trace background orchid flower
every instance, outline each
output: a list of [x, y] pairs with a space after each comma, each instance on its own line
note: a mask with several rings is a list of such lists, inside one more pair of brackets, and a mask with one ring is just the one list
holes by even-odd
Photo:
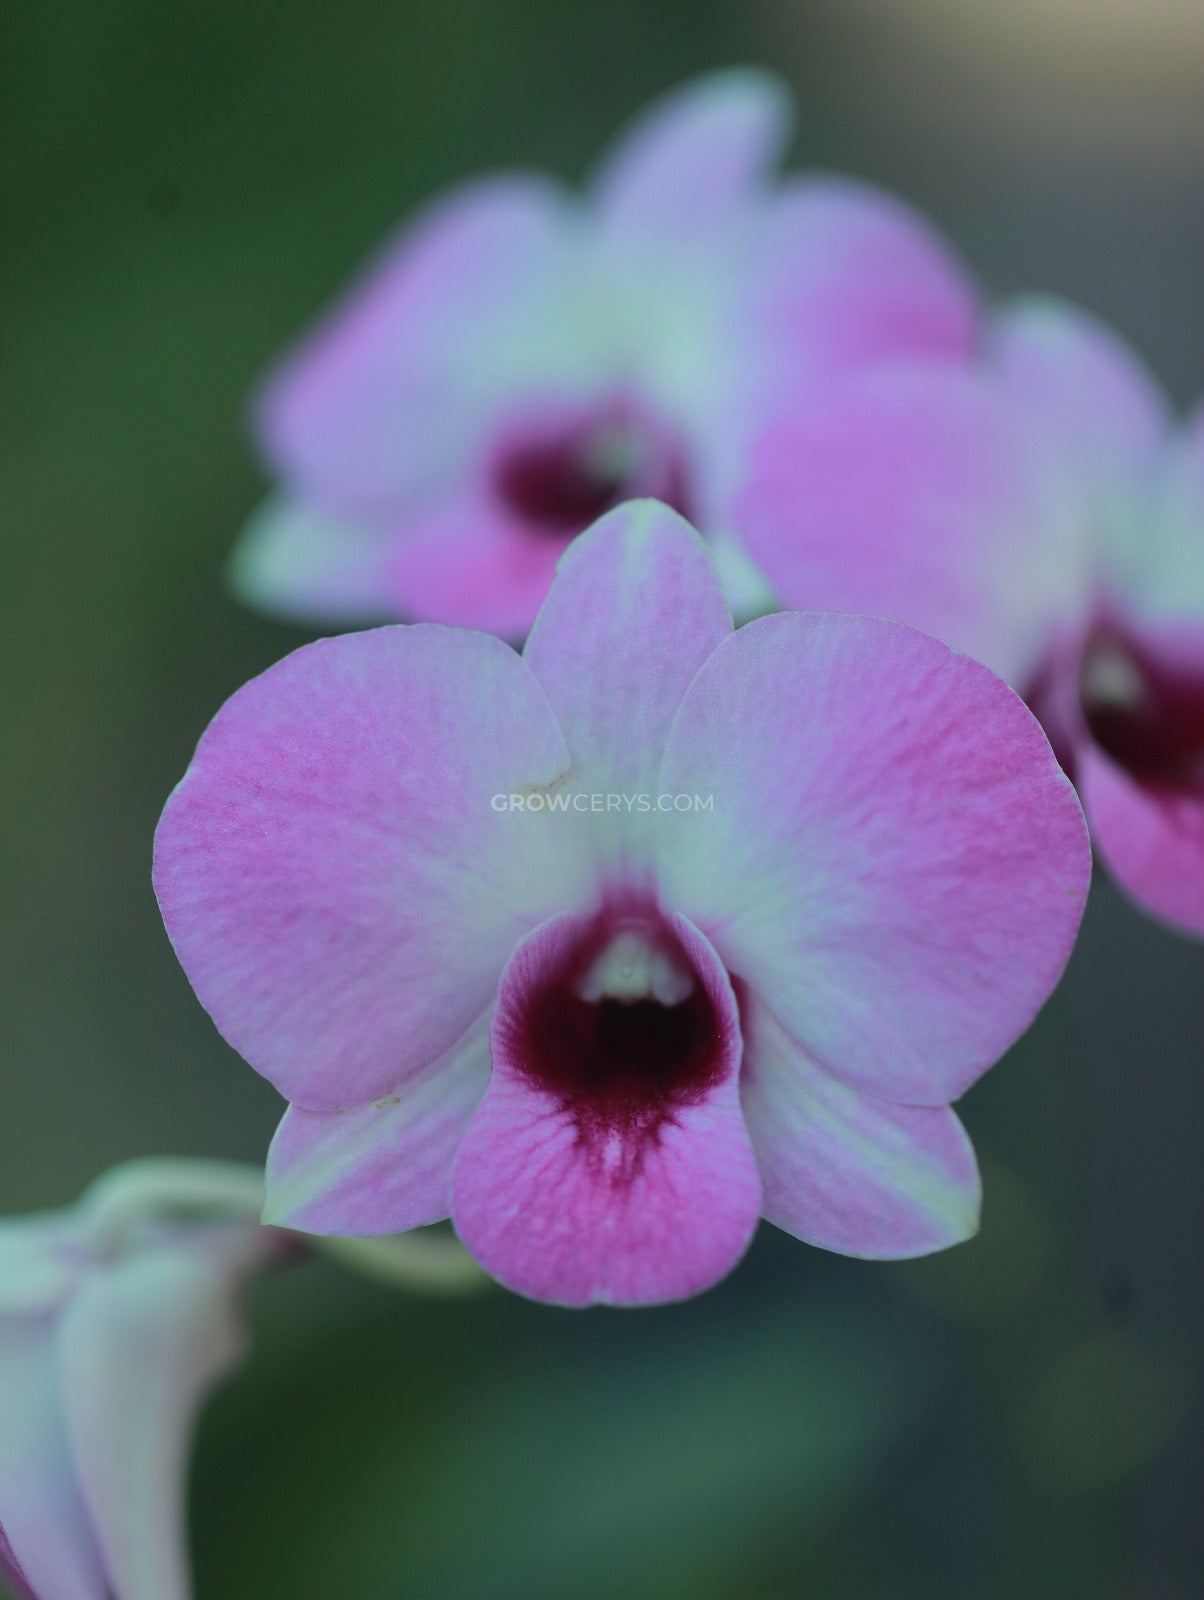
[[451, 192], [406, 229], [264, 385], [255, 410], [258, 441], [281, 486], [249, 526], [234, 555], [233, 582], [243, 599], [277, 613], [325, 622], [413, 619], [461, 623], [520, 638], [530, 627], [564, 545], [611, 505], [652, 495], [684, 512], [715, 541], [737, 607], [763, 603], [764, 588], [733, 540], [728, 494], [756, 415], [798, 389], [822, 388], [839, 371], [890, 356], [964, 357], [973, 333], [973, 295], [947, 248], [902, 204], [858, 184], [820, 177], [775, 184], [771, 171], [790, 129], [788, 92], [764, 73], [730, 70], [703, 79], [657, 103], [617, 142], [580, 198], [535, 175], [489, 176]]
[[977, 363], [963, 368], [916, 365], [850, 382], [825, 407], [803, 406], [759, 441], [740, 500], [754, 553], [787, 603], [850, 607], [904, 618], [992, 665], [1029, 699], [1079, 788], [1097, 847], [1121, 884], [1145, 909], [1183, 930], [1204, 935], [1204, 416], [1176, 427], [1155, 381], [1118, 337], [1079, 310], [1034, 298], [1006, 307], [989, 321]]
[[[0, 1221], [0, 1576], [22, 1600], [183, 1600], [190, 1592], [184, 1521], [185, 1469], [194, 1414], [206, 1391], [237, 1362], [244, 1345], [237, 1301], [246, 1278], [284, 1253], [284, 1236], [260, 1225], [255, 1215], [258, 1183], [243, 1170], [208, 1162], [132, 1162], [97, 1181], [74, 1209]], [[223, 1203], [204, 1216], [187, 1214], [199, 1194], [212, 1198], [216, 1173]]]
[[735, 632], [704, 542], [666, 506], [645, 501], [615, 509], [569, 549], [521, 657], [492, 636], [420, 624], [317, 641], [243, 687], [216, 716], [166, 809], [157, 835], [155, 881], [168, 932], [195, 990], [227, 1039], [291, 1101], [268, 1158], [266, 1217], [293, 1228], [331, 1234], [392, 1232], [448, 1217], [485, 1269], [524, 1294], [561, 1303], [665, 1301], [707, 1288], [739, 1259], [761, 1215], [804, 1240], [859, 1256], [898, 1257], [942, 1249], [976, 1230], [980, 1187], [971, 1146], [950, 1105], [1025, 1028], [1059, 976], [1081, 916], [1090, 863], [1080, 808], [1034, 717], [992, 672], [905, 626], [863, 617], [777, 614]]

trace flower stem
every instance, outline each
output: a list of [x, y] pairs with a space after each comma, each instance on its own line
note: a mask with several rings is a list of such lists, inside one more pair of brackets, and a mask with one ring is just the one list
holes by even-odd
[[474, 1292], [488, 1285], [489, 1278], [457, 1240], [449, 1236], [414, 1233], [373, 1237], [347, 1237], [315, 1236], [308, 1240], [316, 1250], [345, 1267], [382, 1284], [413, 1291], [441, 1294], [458, 1294]]

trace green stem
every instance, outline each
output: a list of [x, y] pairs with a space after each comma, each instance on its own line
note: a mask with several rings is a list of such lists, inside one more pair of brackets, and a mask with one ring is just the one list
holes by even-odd
[[[159, 1219], [205, 1222], [260, 1221], [264, 1195], [263, 1169], [242, 1163], [194, 1158], [154, 1158], [130, 1160], [101, 1175], [86, 1191], [81, 1203], [86, 1231], [92, 1245], [102, 1254], [116, 1254], [129, 1231], [141, 1221]], [[282, 1240], [289, 1239], [375, 1281], [398, 1288], [437, 1294], [461, 1294], [479, 1289], [490, 1281], [455, 1238], [423, 1231], [375, 1237], [337, 1237], [295, 1233], [287, 1229], [270, 1230]]]
[[115, 1249], [131, 1227], [146, 1218], [172, 1218], [220, 1221], [259, 1220], [263, 1202], [263, 1169], [242, 1163], [191, 1158], [152, 1157], [127, 1161], [103, 1174], [91, 1184], [80, 1201], [90, 1240], [101, 1250]]
[[415, 1233], [370, 1237], [314, 1236], [307, 1241], [318, 1251], [336, 1262], [373, 1280], [394, 1287], [432, 1293], [458, 1294], [474, 1292], [488, 1285], [490, 1280], [458, 1241], [449, 1236]]

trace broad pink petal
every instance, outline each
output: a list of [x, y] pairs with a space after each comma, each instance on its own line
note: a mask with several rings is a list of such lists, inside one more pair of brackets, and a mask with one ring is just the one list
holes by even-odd
[[739, 1104], [740, 1029], [735, 999], [723, 967], [705, 939], [681, 917], [673, 923], [713, 1006], [718, 1029], [716, 1078], [703, 1096], [674, 1105], [653, 1129], [638, 1125], [593, 1127], [576, 1116], [570, 1104], [527, 1074], [522, 1056], [523, 1012], [532, 991], [564, 958], [581, 931], [579, 919], [563, 915], [548, 922], [520, 945], [503, 979], [493, 1028], [493, 1077], [457, 1155], [453, 1184], [453, 1218], [462, 1239], [482, 1265], [504, 1284], [528, 1296], [570, 1305], [650, 1303], [682, 1298], [708, 1287], [735, 1265], [753, 1233], [759, 1212], [759, 1182]]
[[554, 584], [527, 642], [523, 655], [547, 693], [568, 740], [573, 763], [573, 786], [578, 789], [629, 793], [653, 789], [668, 729], [691, 679], [717, 645], [731, 634], [731, 619], [705, 542], [680, 516], [655, 500], [631, 501], [604, 516], [563, 554]]
[[539, 307], [559, 269], [561, 244], [574, 215], [571, 203], [555, 185], [536, 177], [502, 176], [466, 185], [441, 200], [395, 238], [336, 308], [271, 375], [256, 405], [259, 439], [272, 464], [299, 494], [350, 512], [387, 513], [448, 479], [493, 400], [495, 348], [482, 342], [483, 331], [503, 325], [512, 332], [529, 319], [536, 328]]
[[1077, 779], [1095, 844], [1114, 877], [1135, 901], [1153, 915], [1186, 933], [1204, 937], [1204, 794], [1191, 795], [1140, 783], [1090, 743], [1077, 752]]
[[792, 392], [874, 362], [911, 356], [943, 360], [968, 357], [978, 331], [978, 293], [961, 263], [928, 222], [903, 203], [868, 186], [828, 176], [793, 181], [776, 199], [762, 247], [763, 264], [755, 281], [760, 321], [750, 335], [790, 361]]
[[392, 620], [397, 612], [390, 581], [390, 561], [396, 540], [389, 530], [353, 523], [278, 494], [267, 499], [244, 528], [229, 560], [229, 581], [239, 600], [289, 620], [303, 618], [326, 624]]
[[416, 516], [396, 541], [387, 572], [392, 611], [410, 618], [482, 629], [518, 641], [526, 636], [546, 596], [564, 547], [563, 541], [523, 528], [483, 495], [469, 491]]
[[817, 1062], [847, 1083], [890, 1099], [938, 1105], [956, 1098], [1026, 1028], [1056, 982], [1073, 944], [1088, 888], [1091, 861], [1080, 808], [1035, 719], [1015, 694], [985, 668], [908, 627], [872, 618], [814, 614], [781, 614], [749, 624], [717, 650], [691, 685], [671, 732], [660, 782], [663, 790], [714, 795], [711, 809], [661, 817], [659, 860], [662, 901], [690, 917], [711, 940], [730, 973], [748, 983]]
[[489, 1012], [485, 1013], [445, 1056], [391, 1094], [362, 1107], [339, 1112], [313, 1112], [290, 1106], [277, 1131], [268, 1155], [264, 1220], [275, 1225], [318, 1234], [363, 1235], [395, 1232], [444, 1220], [451, 1214], [451, 1168], [458, 1145], [489, 1080]]
[[1050, 297], [1032, 296], [1007, 304], [994, 316], [989, 331], [987, 355], [1006, 389], [1034, 413], [1043, 429], [1057, 440], [1061, 452], [1074, 451], [1073, 467], [1105, 483], [1148, 473], [1162, 448], [1169, 420], [1166, 402], [1148, 370], [1115, 332], [1086, 312]]
[[[6, 1544], [24, 1576], [26, 1587], [17, 1593], [38, 1600], [105, 1600], [110, 1588], [68, 1447], [60, 1386], [54, 1320], [44, 1316], [9, 1316], [0, 1321], [0, 1552]], [[0, 1572], [7, 1578], [6, 1558], [0, 1553]]]
[[136, 1253], [90, 1275], [62, 1321], [60, 1346], [67, 1424], [74, 1460], [93, 1515], [114, 1590], [124, 1600], [187, 1600], [190, 1594], [185, 1517], [186, 1473], [195, 1416], [205, 1392], [240, 1358], [244, 1341], [235, 1298], [243, 1274], [261, 1255], [270, 1234], [241, 1224], [209, 1234], [194, 1250], [172, 1243], [145, 1246]]
[[1055, 618], [1078, 610], [1085, 593], [1086, 528], [1079, 505], [1060, 494], [1037, 432], [997, 387], [964, 371], [932, 365], [903, 367], [871, 375], [796, 407], [757, 441], [736, 506], [735, 525], [783, 601], [789, 607], [867, 612], [909, 621], [982, 660], [1019, 685], [1032, 670]]
[[972, 1146], [955, 1114], [948, 1108], [896, 1104], [853, 1088], [815, 1063], [800, 1044], [784, 1030], [761, 1001], [753, 999], [742, 1014], [745, 1042], [742, 1100], [763, 1186], [763, 1213], [766, 1219], [806, 1242], [849, 1255], [888, 1260], [925, 1254], [959, 1243], [976, 1232], [982, 1191]]
[[763, 72], [737, 69], [713, 73], [660, 98], [627, 129], [598, 172], [593, 193], [606, 225], [639, 232], [667, 233], [704, 224], [714, 225], [748, 198], [782, 151], [793, 118], [788, 91], [777, 79]]
[[1113, 331], [1086, 313], [1051, 298], [1031, 297], [1016, 302], [996, 314], [985, 353], [1004, 390], [1027, 409], [1049, 447], [1052, 470], [1059, 472], [1082, 504], [1091, 561], [1079, 611], [1096, 601], [1100, 588], [1133, 597], [1147, 589], [1159, 563], [1155, 493], [1169, 431], [1168, 407], [1151, 374]]
[[156, 839], [155, 882], [168, 932], [194, 988], [227, 1040], [292, 1100], [317, 1111], [353, 1106], [387, 1094], [446, 1050], [490, 1002], [503, 966], [521, 935], [556, 910], [593, 894], [593, 880], [545, 817], [493, 809], [493, 798], [547, 788], [563, 777], [571, 759], [545, 696], [530, 669], [506, 645], [484, 635], [421, 626], [388, 628], [316, 642], [299, 650], [241, 689], [216, 716], [165, 810]]

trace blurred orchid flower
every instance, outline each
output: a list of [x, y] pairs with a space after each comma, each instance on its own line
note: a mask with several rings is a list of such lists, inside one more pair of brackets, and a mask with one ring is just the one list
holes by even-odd
[[139, 1161], [118, 1168], [95, 1183], [74, 1209], [0, 1221], [0, 1577], [24, 1600], [181, 1600], [190, 1593], [184, 1519], [186, 1463], [194, 1415], [207, 1390], [236, 1364], [244, 1346], [237, 1301], [246, 1279], [289, 1249], [285, 1236], [257, 1222], [263, 1186], [255, 1172], [222, 1163]]
[[950, 1105], [1026, 1027], [1061, 973], [1081, 916], [1090, 862], [1080, 808], [1035, 718], [995, 675], [914, 629], [865, 617], [777, 614], [734, 631], [706, 545], [670, 508], [640, 501], [612, 511], [569, 549], [521, 656], [489, 635], [416, 624], [327, 639], [300, 649], [239, 691], [217, 715], [166, 809], [157, 834], [155, 881], [167, 929], [194, 988], [227, 1039], [291, 1101], [268, 1158], [266, 1218], [293, 1228], [353, 1236], [404, 1229], [451, 1216], [467, 1248], [502, 1282], [533, 1297], [569, 1304], [667, 1301], [709, 1287], [739, 1259], [761, 1215], [802, 1239], [849, 1254], [892, 1258], [942, 1249], [976, 1230], [980, 1186], [971, 1146]]
[[753, 453], [739, 500], [752, 551], [786, 602], [863, 610], [907, 620], [995, 667], [1031, 701], [1081, 794], [1096, 846], [1122, 886], [1146, 910], [1181, 930], [1204, 936], [1204, 413], [1177, 428], [1152, 377], [1119, 338], [1087, 315], [1054, 301], [1031, 299], [1006, 307], [988, 322], [980, 359], [962, 368], [914, 365], [850, 381], [822, 407], [806, 404], [768, 430]]
[[773, 77], [746, 69], [709, 76], [658, 102], [616, 143], [581, 199], [539, 175], [489, 176], [451, 192], [401, 233], [337, 307], [267, 380], [254, 410], [259, 445], [281, 485], [246, 531], [234, 554], [232, 581], [242, 599], [278, 614], [326, 623], [411, 619], [459, 623], [519, 639], [529, 629], [566, 543], [615, 503], [651, 495], [687, 514], [712, 540], [734, 604], [743, 615], [768, 604], [768, 590], [740, 550], [728, 496], [757, 416], [796, 391], [823, 390], [836, 374], [881, 358], [966, 356], [974, 330], [974, 294], [946, 247], [902, 204], [858, 184], [826, 178], [774, 182], [771, 171], [790, 129], [788, 93]]

